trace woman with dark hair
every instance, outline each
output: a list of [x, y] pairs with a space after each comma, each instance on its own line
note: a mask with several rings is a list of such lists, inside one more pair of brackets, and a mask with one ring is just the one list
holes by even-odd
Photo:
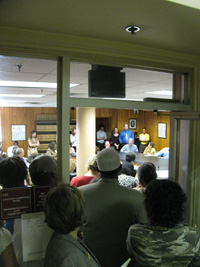
[[0, 184], [3, 185], [4, 188], [17, 187], [24, 186], [24, 184], [28, 174], [26, 166], [24, 162], [20, 157], [14, 156], [9, 158], [8, 158], [1, 161], [0, 164]]
[[57, 160], [57, 153], [56, 149], [57, 147], [55, 142], [51, 142], [48, 147], [47, 152], [46, 150], [46, 155], [47, 155], [51, 157], [56, 160]]
[[176, 183], [169, 180], [153, 180], [147, 187], [145, 191], [145, 207], [147, 214], [148, 223], [145, 225], [136, 224], [130, 227], [127, 240], [127, 246], [129, 254], [133, 257], [133, 261], [135, 261], [135, 266], [167, 266], [200, 266], [200, 237], [196, 229], [190, 227], [183, 224], [183, 216], [186, 197], [181, 187]]
[[118, 150], [119, 150], [119, 133], [120, 135], [118, 128], [119, 127], [115, 127], [112, 133], [111, 138], [111, 145], [114, 146], [115, 149]]
[[77, 228], [83, 224], [84, 216], [84, 202], [80, 192], [75, 187], [71, 187], [66, 185], [61, 185], [49, 191], [46, 198], [44, 210], [45, 212], [45, 220], [49, 227], [53, 229], [54, 232], [49, 242], [46, 253], [45, 260], [45, 266], [48, 267], [62, 266], [63, 267], [73, 266], [88, 267], [95, 267], [100, 266], [98, 262], [89, 250], [77, 237]]
[[154, 147], [154, 143], [153, 142], [149, 142], [148, 146], [146, 147], [143, 153], [145, 155], [154, 155], [156, 153], [156, 149]]
[[31, 133], [30, 137], [28, 139], [28, 161], [31, 162], [32, 162], [34, 158], [38, 155], [38, 148], [40, 145], [40, 143], [37, 137], [37, 134], [35, 130], [34, 129]]

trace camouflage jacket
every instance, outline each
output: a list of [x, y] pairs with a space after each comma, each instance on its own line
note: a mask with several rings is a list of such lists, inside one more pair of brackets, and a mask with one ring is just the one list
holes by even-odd
[[162, 228], [154, 227], [146, 225], [139, 224], [135, 224], [129, 228], [127, 242], [127, 247], [128, 251], [132, 258], [134, 258], [136, 262], [135, 266], [146, 266], [144, 267], [153, 266], [162, 266], [169, 267], [174, 266], [178, 267], [191, 266], [200, 266], [200, 236], [197, 232], [196, 229], [180, 224], [173, 228]]

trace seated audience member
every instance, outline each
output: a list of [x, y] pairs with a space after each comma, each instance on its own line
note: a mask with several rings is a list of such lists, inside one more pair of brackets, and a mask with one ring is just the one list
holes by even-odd
[[165, 148], [163, 148], [163, 149], [156, 153], [155, 154], [154, 156], [158, 157], [162, 157], [168, 159], [169, 159], [169, 148], [167, 147]]
[[136, 178], [132, 176], [131, 175], [131, 169], [128, 167], [122, 167], [122, 168], [119, 175], [118, 176], [118, 180], [120, 185], [132, 188], [136, 187], [138, 184], [138, 178]]
[[148, 146], [146, 147], [143, 153], [145, 155], [154, 155], [156, 153], [156, 149], [154, 147], [154, 143], [153, 142], [149, 142]]
[[183, 222], [184, 207], [186, 199], [185, 193], [179, 185], [169, 180], [153, 180], [147, 187], [145, 193], [145, 205], [148, 221], [146, 225], [141, 225], [139, 224], [131, 226], [128, 232], [127, 245], [128, 252], [133, 258], [136, 263], [134, 266], [151, 266], [155, 267], [166, 266], [200, 266], [200, 236], [194, 228], [186, 226]]
[[134, 152], [132, 153], [137, 152], [138, 152], [138, 149], [136, 145], [134, 143], [133, 145], [133, 140], [131, 137], [128, 142], [129, 143], [125, 145], [121, 148], [120, 152]]
[[12, 242], [12, 236], [10, 232], [7, 229], [3, 228], [3, 223], [4, 222], [0, 221], [0, 266], [3, 267], [18, 267], [18, 266], [14, 250]]
[[29, 165], [29, 170], [32, 182], [35, 185], [45, 186], [49, 185], [53, 187], [57, 185], [57, 164], [55, 160], [51, 157], [46, 155], [43, 155], [39, 156], [31, 162], [30, 167]]
[[139, 182], [139, 187], [134, 188], [138, 190], [140, 190], [138, 191], [144, 192], [144, 191], [146, 187], [149, 183], [157, 178], [156, 168], [154, 164], [150, 162], [145, 162], [141, 164], [138, 169], [137, 174]]
[[46, 150], [46, 155], [50, 156], [54, 159], [57, 160], [57, 150], [56, 152], [57, 146], [55, 142], [51, 142], [48, 147], [47, 152]]
[[87, 163], [87, 170], [88, 170], [86, 174], [84, 175], [73, 177], [71, 181], [70, 180], [70, 185], [73, 186], [78, 187], [84, 185], [89, 184], [92, 179], [96, 177], [98, 178], [99, 176], [99, 171], [97, 166], [96, 155], [94, 155], [90, 157]]
[[126, 159], [127, 160], [123, 161], [122, 166], [122, 168], [126, 167], [130, 168], [131, 172], [131, 176], [135, 177], [136, 173], [136, 169], [135, 171], [134, 166], [131, 162], [132, 162], [134, 161], [136, 157], [134, 153], [130, 152], [127, 152], [126, 155]]
[[77, 228], [83, 223], [84, 213], [84, 202], [82, 197], [79, 191], [75, 188], [65, 185], [61, 185], [49, 191], [46, 198], [45, 205], [45, 220], [48, 226], [54, 230], [54, 232], [49, 242], [46, 253], [44, 266], [49, 267], [55, 267], [59, 266], [66, 267], [72, 266], [95, 267], [100, 266], [98, 262], [92, 253], [81, 240], [77, 240]]
[[144, 212], [143, 201], [143, 195], [135, 190], [125, 187], [119, 185], [118, 180], [118, 174], [121, 167], [119, 154], [114, 149], [109, 148], [103, 150], [97, 154], [97, 164], [101, 174], [101, 178], [98, 182], [80, 187], [79, 189], [83, 195], [86, 205], [85, 220], [83, 226], [83, 241], [95, 254], [102, 267], [120, 266], [128, 259], [128, 255], [126, 247], [126, 239], [128, 230], [131, 225], [138, 222], [146, 222], [146, 213]]
[[10, 157], [14, 156], [14, 150], [18, 148], [18, 141], [14, 141], [14, 144], [12, 146], [8, 147], [7, 152], [8, 157]]
[[20, 157], [24, 162], [27, 168], [29, 168], [29, 164], [28, 163], [24, 157], [24, 149], [22, 148], [18, 148], [14, 151], [16, 151], [16, 156]]
[[110, 148], [110, 142], [109, 141], [105, 141], [105, 148]]

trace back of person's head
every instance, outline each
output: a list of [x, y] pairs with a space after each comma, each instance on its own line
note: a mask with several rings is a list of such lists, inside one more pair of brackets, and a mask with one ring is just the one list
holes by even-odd
[[47, 155], [42, 155], [40, 156], [39, 156], [32, 161], [29, 167], [29, 171], [30, 173], [31, 179], [34, 185], [39, 185], [43, 186], [47, 185], [56, 186], [57, 184], [57, 164], [55, 160], [51, 157]]
[[87, 170], [96, 171], [100, 171], [98, 170], [97, 161], [97, 156], [96, 155], [92, 155], [88, 160], [87, 164], [86, 167], [87, 165]]
[[17, 156], [25, 154], [24, 153], [24, 149], [22, 148], [17, 148], [15, 153]]
[[18, 146], [18, 141], [14, 141], [14, 146]]
[[128, 167], [122, 167], [121, 171], [120, 169], [120, 174], [132, 175], [130, 174], [132, 173], [130, 168]]
[[120, 159], [119, 155], [114, 149], [108, 148], [106, 149], [104, 149], [97, 154], [97, 164], [99, 171], [100, 169], [101, 177], [104, 178], [117, 178], [118, 176], [118, 174], [121, 168]]
[[145, 206], [147, 213], [148, 220], [150, 225], [154, 225], [172, 228], [183, 220], [184, 207], [185, 201], [186, 203], [186, 198], [185, 194], [180, 186], [174, 182], [169, 180], [153, 180], [147, 187], [145, 191]]
[[84, 202], [81, 194], [78, 189], [74, 187], [70, 187], [69, 185], [61, 185], [54, 188], [49, 191], [46, 197], [44, 208], [45, 216], [45, 220], [49, 227], [53, 229], [56, 232], [63, 234], [67, 234], [75, 230], [75, 229], [83, 224], [84, 212]]
[[22, 186], [24, 185], [24, 181], [27, 177], [27, 168], [25, 164], [21, 158], [16, 156], [15, 156], [4, 159], [0, 163], [0, 184], [5, 188]]
[[126, 154], [126, 161], [131, 162], [135, 160], [136, 156], [133, 152], [129, 152], [127, 153]]
[[137, 172], [139, 181], [142, 186], [146, 187], [151, 181], [156, 179], [157, 177], [156, 168], [154, 164], [150, 162], [145, 162], [143, 163], [139, 166], [139, 167]]
[[54, 152], [55, 148], [56, 143], [55, 142], [51, 142], [48, 147], [52, 150], [53, 150]]

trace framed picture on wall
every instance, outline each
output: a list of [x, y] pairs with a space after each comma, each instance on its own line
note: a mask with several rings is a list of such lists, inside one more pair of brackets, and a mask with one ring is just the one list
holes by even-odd
[[26, 139], [26, 125], [11, 125], [11, 140], [14, 141], [25, 141]]
[[167, 137], [167, 123], [158, 123], [158, 138], [162, 138], [166, 139]]
[[136, 129], [137, 127], [137, 119], [129, 119], [129, 129]]

